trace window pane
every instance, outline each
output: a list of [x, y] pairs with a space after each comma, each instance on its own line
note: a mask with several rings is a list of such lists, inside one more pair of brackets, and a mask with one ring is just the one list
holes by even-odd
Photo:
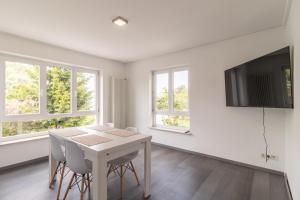
[[156, 84], [155, 88], [156, 94], [155, 93], [156, 98], [155, 103], [156, 110], [168, 110], [168, 73], [164, 73], [160, 74], [157, 74], [156, 77]]
[[28, 64], [15, 62], [5, 62], [5, 113], [9, 115], [24, 114], [34, 114], [39, 113], [39, 66], [35, 65]]
[[3, 137], [17, 135], [18, 129], [18, 123], [16, 122], [6, 122], [2, 123], [2, 135]]
[[70, 112], [71, 104], [70, 100], [71, 98], [71, 70], [69, 69], [64, 68], [60, 67], [47, 67], [47, 105], [48, 113], [52, 114], [57, 113], [68, 113]]
[[38, 121], [29, 121], [23, 122], [21, 121], [5, 122], [2, 123], [2, 131], [3, 137], [18, 135], [44, 131], [48, 130], [47, 120], [40, 120]]
[[189, 129], [190, 125], [190, 122], [189, 117], [185, 116], [176, 116], [160, 115], [156, 115], [156, 124], [157, 126], [172, 127], [176, 128]]
[[188, 111], [188, 71], [186, 70], [184, 71], [180, 71], [174, 72], [174, 86], [173, 90], [174, 92], [174, 110], [180, 112]]
[[46, 120], [40, 120], [21, 122], [23, 121], [17, 122], [3, 122], [2, 125], [2, 133], [3, 137], [18, 135], [23, 134], [35, 133], [39, 132], [46, 131], [49, 129], [63, 128], [74, 127], [90, 125], [92, 125], [96, 123], [96, 118], [95, 114], [90, 116], [69, 117], [63, 118], [58, 118]]
[[90, 115], [92, 116], [84, 116], [76, 117], [62, 118], [64, 119], [60, 122], [60, 126], [58, 128], [76, 127], [80, 126], [95, 125], [96, 123], [96, 116], [94, 115]]
[[87, 111], [96, 110], [96, 75], [91, 73], [86, 73], [78, 72], [77, 75], [77, 110], [82, 111]]

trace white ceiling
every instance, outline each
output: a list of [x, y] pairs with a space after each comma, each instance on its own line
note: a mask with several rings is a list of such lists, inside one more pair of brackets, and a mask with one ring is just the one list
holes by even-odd
[[[197, 46], [255, 32], [274, 27], [283, 25], [285, 21], [288, 0], [22, 0], [0, 0], [0, 31], [79, 51], [124, 62], [129, 62]], [[111, 19], [119, 15], [129, 19], [128, 27], [117, 27], [111, 23]]]

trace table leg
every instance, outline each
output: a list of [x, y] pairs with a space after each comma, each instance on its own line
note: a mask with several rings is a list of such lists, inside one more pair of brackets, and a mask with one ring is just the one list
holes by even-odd
[[151, 143], [152, 142], [148, 141], [146, 142], [145, 142], [144, 159], [144, 192], [144, 197], [147, 198], [151, 195]]
[[92, 174], [93, 176], [92, 185], [92, 199], [95, 200], [107, 200], [107, 163], [105, 159], [105, 155], [101, 154], [92, 159], [93, 166], [93, 170]]
[[50, 184], [53, 173], [55, 173], [56, 164], [56, 160], [52, 157], [51, 152], [51, 146], [50, 144], [49, 151], [49, 184]]

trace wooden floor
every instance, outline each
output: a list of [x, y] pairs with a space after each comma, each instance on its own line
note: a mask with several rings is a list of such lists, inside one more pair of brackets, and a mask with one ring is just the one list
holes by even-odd
[[[151, 200], [288, 200], [283, 178], [282, 176], [272, 174], [247, 168], [204, 157], [198, 156], [153, 145], [152, 150], [152, 191]], [[0, 173], [0, 200], [55, 200], [57, 187], [52, 190], [48, 189], [48, 166], [47, 162], [43, 162], [36, 164]], [[143, 185], [137, 186], [133, 175], [129, 171], [126, 176], [125, 189], [125, 199], [138, 200], [143, 199]], [[119, 179], [115, 175], [109, 178], [108, 193], [110, 200], [119, 199]], [[142, 183], [143, 181], [143, 151], [134, 162]], [[78, 187], [74, 187], [69, 194], [68, 199], [79, 199]], [[66, 177], [62, 191], [64, 193], [69, 177]], [[89, 196], [87, 191], [86, 200]]]

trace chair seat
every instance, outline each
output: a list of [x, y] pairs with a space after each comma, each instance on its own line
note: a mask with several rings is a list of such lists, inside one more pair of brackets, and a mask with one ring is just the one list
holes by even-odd
[[132, 161], [133, 159], [137, 157], [138, 153], [138, 151], [136, 151], [132, 153], [126, 155], [110, 161], [107, 163], [110, 165], [118, 165]]

